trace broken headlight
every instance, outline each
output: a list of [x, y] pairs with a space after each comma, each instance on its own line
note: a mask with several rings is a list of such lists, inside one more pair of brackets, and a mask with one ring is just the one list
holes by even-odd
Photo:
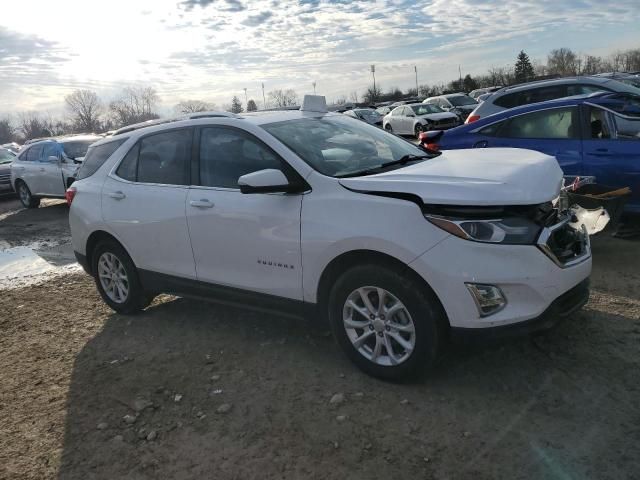
[[430, 222], [455, 236], [465, 239], [480, 242], [491, 243], [514, 244], [535, 244], [537, 238], [540, 232], [541, 227], [525, 217], [507, 217], [500, 219], [492, 219], [488, 220], [451, 218], [440, 216], [425, 215], [426, 219]]

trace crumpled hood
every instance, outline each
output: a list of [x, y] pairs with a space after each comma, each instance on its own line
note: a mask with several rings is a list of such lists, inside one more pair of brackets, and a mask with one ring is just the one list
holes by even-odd
[[483, 149], [453, 150], [444, 151], [440, 156], [418, 163], [380, 174], [359, 177], [338, 179], [342, 186], [352, 190], [362, 192], [398, 193], [417, 195], [427, 204], [471, 206], [495, 206], [536, 204], [550, 201], [558, 196], [562, 185], [563, 174], [555, 158], [532, 150], [509, 148], [487, 148]]
[[422, 118], [430, 120], [441, 120], [445, 119], [458, 118], [456, 117], [458, 116], [453, 113], [445, 112], [442, 112], [438, 113], [433, 113], [420, 115], [419, 118]]

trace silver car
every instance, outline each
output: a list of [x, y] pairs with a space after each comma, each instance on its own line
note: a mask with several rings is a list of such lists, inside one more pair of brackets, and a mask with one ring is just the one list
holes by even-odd
[[569, 77], [560, 79], [536, 81], [504, 88], [493, 93], [475, 108], [465, 122], [469, 123], [479, 119], [514, 107], [572, 96], [589, 94], [599, 91], [630, 93], [640, 95], [640, 88], [609, 78], [587, 76], [583, 77]]
[[24, 146], [11, 166], [11, 182], [24, 206], [28, 208], [34, 208], [38, 206], [42, 197], [64, 198], [66, 189], [71, 185], [90, 145], [103, 138], [95, 135], [76, 135], [65, 137], [53, 138], [37, 141]]
[[0, 193], [6, 193], [12, 191], [11, 180], [11, 165], [13, 161], [16, 157], [14, 153], [9, 150], [5, 148], [0, 148]]
[[464, 122], [468, 116], [477, 106], [478, 102], [464, 93], [457, 93], [453, 94], [449, 94], [426, 98], [423, 102], [424, 103], [435, 105], [446, 111], [456, 114], [459, 118], [461, 122]]
[[388, 131], [403, 135], [414, 135], [418, 139], [421, 132], [431, 130], [445, 130], [459, 125], [460, 121], [457, 115], [445, 111], [434, 105], [419, 103], [398, 106], [383, 118], [383, 128]]

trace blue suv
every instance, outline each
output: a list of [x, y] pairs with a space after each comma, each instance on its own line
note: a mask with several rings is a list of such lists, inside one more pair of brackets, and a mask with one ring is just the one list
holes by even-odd
[[536, 150], [555, 157], [566, 175], [594, 175], [598, 183], [616, 187], [631, 187], [632, 195], [625, 208], [626, 213], [640, 213], [640, 97], [627, 94], [599, 92], [586, 96], [566, 98], [518, 107], [483, 118], [475, 122], [443, 132], [423, 134], [423, 145], [433, 149], [455, 149], [497, 147], [512, 147]]

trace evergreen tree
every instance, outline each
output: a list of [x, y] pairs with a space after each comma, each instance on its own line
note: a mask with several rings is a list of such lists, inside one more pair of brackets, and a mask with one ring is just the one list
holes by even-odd
[[238, 97], [234, 96], [232, 99], [230, 111], [237, 114], [243, 112], [243, 108], [241, 103]]
[[514, 72], [516, 82], [521, 83], [529, 81], [533, 79], [535, 75], [533, 66], [527, 54], [522, 50], [519, 54], [518, 54]]
[[247, 112], [257, 111], [258, 109], [256, 103], [253, 99], [249, 99], [247, 103]]

